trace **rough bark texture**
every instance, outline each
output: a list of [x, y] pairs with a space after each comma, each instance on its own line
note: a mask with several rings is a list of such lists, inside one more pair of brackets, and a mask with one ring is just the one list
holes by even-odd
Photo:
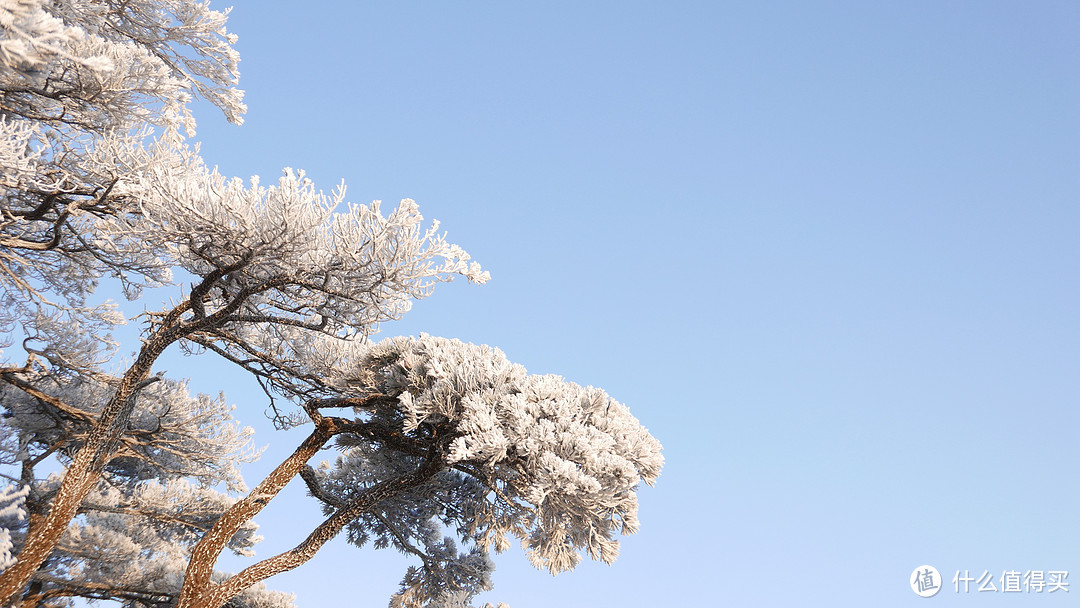
[[163, 315], [157, 329], [145, 340], [136, 360], [121, 378], [111, 399], [106, 403], [82, 446], [75, 455], [52, 502], [47, 515], [35, 521], [14, 564], [0, 574], [0, 606], [12, 605], [59, 541], [83, 500], [98, 481], [105, 466], [113, 456], [134, 407], [138, 391], [152, 381], [148, 376], [156, 360], [169, 345], [190, 334], [221, 323], [255, 291], [242, 293], [210, 316], [200, 314], [186, 323], [182, 317], [192, 309], [192, 302], [201, 299], [221, 277], [247, 263], [247, 258], [242, 258], [239, 263], [210, 272], [192, 291], [189, 298]]
[[362, 407], [388, 399], [387, 395], [375, 394], [360, 398], [325, 399], [309, 402], [305, 408], [316, 428], [301, 445], [244, 498], [233, 505], [193, 549], [176, 608], [219, 608], [252, 585], [278, 573], [290, 570], [309, 560], [323, 544], [335, 536], [348, 523], [389, 496], [423, 483], [438, 472], [442, 462], [436, 457], [426, 457], [423, 465], [413, 473], [372, 486], [351, 502], [344, 505], [320, 526], [301, 544], [289, 551], [255, 564], [220, 584], [211, 583], [211, 578], [216, 562], [230, 540], [244, 524], [252, 519], [294, 478], [305, 468], [307, 462], [334, 436], [346, 432], [373, 438], [406, 453], [421, 457], [431, 456], [431, 451], [406, 440], [398, 434], [363, 422], [321, 415], [320, 408]]
[[218, 558], [234, 534], [247, 522], [256, 516], [298, 473], [334, 434], [333, 425], [323, 419], [318, 421], [315, 430], [290, 456], [277, 467], [247, 496], [232, 506], [194, 548], [187, 568], [184, 584], [176, 608], [190, 608], [196, 605], [211, 587], [211, 576]]
[[431, 479], [441, 469], [441, 461], [436, 458], [426, 461], [412, 473], [371, 486], [341, 507], [312, 532], [305, 540], [292, 549], [248, 567], [219, 585], [213, 585], [192, 604], [192, 608], [220, 608], [252, 585], [279, 573], [291, 570], [311, 559], [324, 544], [333, 538], [349, 523], [362, 514], [376, 507], [382, 501], [399, 493], [418, 486]]
[[65, 531], [70, 520], [75, 516], [82, 501], [99, 479], [102, 471], [112, 455], [134, 406], [136, 393], [145, 385], [153, 363], [165, 348], [180, 336], [174, 331], [157, 332], [145, 342], [136, 361], [123, 376], [112, 397], [105, 406], [83, 445], [76, 454], [53, 500], [47, 515], [35, 522], [15, 563], [0, 575], [0, 605], [10, 605], [18, 594], [22, 593], [34, 574], [49, 555]]

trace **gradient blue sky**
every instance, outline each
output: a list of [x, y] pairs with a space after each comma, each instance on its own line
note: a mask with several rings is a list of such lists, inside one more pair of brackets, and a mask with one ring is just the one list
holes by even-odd
[[[204, 157], [226, 174], [274, 178], [284, 166], [302, 168], [327, 191], [344, 178], [353, 202], [411, 198], [493, 274], [488, 286], [446, 285], [383, 334], [428, 333], [495, 345], [531, 370], [603, 387], [631, 409], [664, 444], [668, 464], [657, 486], [641, 490], [642, 532], [626, 540], [614, 566], [590, 564], [556, 578], [532, 569], [517, 549], [499, 557], [492, 600], [519, 608], [661, 606], [1065, 606], [1080, 597], [1079, 524], [1080, 278], [1080, 6], [1074, 2], [360, 2], [236, 1], [229, 29], [238, 34], [249, 113], [239, 129], [202, 105], [198, 115]], [[385, 606], [408, 561], [387, 551], [357, 550], [338, 540], [304, 568], [269, 581], [273, 588], [295, 591], [303, 608]], [[160, 366], [207, 392], [222, 389], [270, 450], [248, 475], [251, 484], [300, 440], [302, 431], [274, 434], [260, 419], [265, 401], [250, 383], [212, 362], [173, 359]], [[962, 571], [1069, 570], [1070, 594], [954, 593], [949, 578]], [[262, 557], [298, 542], [318, 518], [317, 506], [296, 489], [264, 516]], [[947, 588], [935, 598], [920, 599], [907, 587], [911, 571], [922, 563], [946, 574]]]

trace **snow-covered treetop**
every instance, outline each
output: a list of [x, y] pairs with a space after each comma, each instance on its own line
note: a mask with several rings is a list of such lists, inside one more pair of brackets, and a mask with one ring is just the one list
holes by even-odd
[[[508, 535], [519, 537], [534, 565], [554, 573], [571, 569], [580, 562], [582, 549], [592, 558], [611, 563], [618, 553], [617, 533], [632, 533], [638, 529], [636, 490], [639, 482], [654, 483], [663, 465], [661, 446], [625, 407], [598, 388], [580, 386], [554, 375], [531, 375], [494, 348], [424, 335], [418, 338], [388, 338], [368, 348], [363, 358], [354, 363], [341, 391], [364, 396], [357, 412], [365, 432], [339, 438], [346, 451], [334, 466], [310, 473], [315, 479], [308, 485], [329, 504], [346, 501], [379, 480], [393, 478], [423, 459], [439, 458], [445, 472], [424, 486], [385, 501], [376, 515], [362, 516], [349, 530], [354, 543], [376, 537], [376, 544], [392, 545], [423, 558], [425, 567], [407, 574], [402, 593], [407, 607], [471, 587], [473, 594], [488, 585], [482, 554], [509, 548]], [[455, 528], [461, 537], [474, 543], [473, 553], [459, 554], [438, 535], [439, 522]]]
[[[398, 318], [410, 308], [413, 300], [429, 296], [434, 285], [458, 275], [482, 284], [490, 276], [459, 247], [447, 241], [437, 221], [425, 228], [416, 204], [407, 198], [385, 215], [378, 200], [370, 205], [346, 204], [344, 186], [327, 196], [300, 172], [286, 171], [275, 185], [264, 186], [254, 177], [249, 185], [204, 168], [196, 156], [184, 156], [182, 171], [172, 162], [155, 163], [136, 180], [123, 180], [116, 185], [117, 196], [139, 202], [131, 221], [121, 217], [98, 235], [106, 249], [111, 238], [123, 243], [137, 241], [204, 281], [190, 292], [185, 323], [194, 328], [183, 336], [188, 342], [212, 350], [255, 374], [267, 387], [288, 397], [329, 391], [317, 358], [336, 366], [385, 321]], [[147, 316], [155, 328], [167, 316], [163, 313]]]
[[[118, 184], [118, 194], [139, 200], [138, 218], [127, 237], [137, 236], [151, 248], [166, 252], [184, 269], [200, 277], [222, 272], [215, 287], [233, 296], [246, 290], [269, 289], [277, 292], [261, 291], [264, 307], [327, 322], [332, 332], [366, 329], [382, 320], [392, 319], [409, 310], [411, 299], [427, 296], [435, 282], [447, 280], [456, 273], [481, 283], [490, 277], [461, 248], [447, 242], [438, 232], [438, 221], [425, 230], [421, 225], [423, 218], [413, 200], [406, 199], [384, 217], [379, 200], [369, 205], [348, 204], [346, 212], [334, 212], [346, 204], [343, 184], [331, 195], [323, 194], [303, 173], [286, 169], [275, 186], [263, 186], [255, 176], [249, 185], [203, 168], [197, 157], [189, 156], [183, 171], [167, 163], [152, 164], [137, 183]], [[219, 298], [216, 291], [208, 296]]]

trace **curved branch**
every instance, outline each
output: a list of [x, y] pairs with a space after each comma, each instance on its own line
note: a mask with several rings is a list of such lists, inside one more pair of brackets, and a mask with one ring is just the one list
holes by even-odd
[[314, 430], [289, 457], [280, 464], [254, 489], [244, 498], [232, 505], [193, 549], [186, 573], [184, 585], [177, 606], [183, 608], [200, 605], [208, 590], [216, 588], [211, 583], [213, 568], [229, 541], [244, 524], [256, 516], [301, 470], [312, 457], [336, 434], [342, 432], [342, 426], [337, 422], [341, 419], [318, 417]]
[[247, 588], [276, 574], [294, 569], [309, 560], [327, 542], [333, 538], [349, 523], [362, 514], [371, 512], [381, 501], [418, 486], [431, 479], [441, 470], [442, 462], [437, 457], [425, 461], [414, 471], [396, 478], [384, 481], [368, 488], [346, 503], [322, 523], [302, 542], [294, 548], [250, 566], [212, 589], [195, 604], [195, 608], [219, 608], [230, 599], [240, 594]]

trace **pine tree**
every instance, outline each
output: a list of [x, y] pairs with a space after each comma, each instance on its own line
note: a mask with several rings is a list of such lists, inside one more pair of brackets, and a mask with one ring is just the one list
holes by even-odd
[[[393, 600], [399, 606], [465, 606], [477, 592], [490, 587], [490, 550], [504, 550], [511, 536], [521, 539], [535, 565], [556, 573], [575, 567], [581, 552], [610, 563], [618, 553], [615, 535], [636, 530], [636, 486], [654, 481], [662, 465], [660, 446], [625, 408], [598, 389], [583, 388], [554, 376], [531, 376], [494, 349], [428, 336], [371, 341], [381, 323], [398, 318], [439, 283], [460, 276], [482, 284], [489, 276], [406, 200], [384, 213], [381, 204], [349, 205], [342, 186], [327, 196], [300, 172], [287, 169], [273, 185], [227, 178], [208, 168], [186, 139], [195, 133], [189, 100], [201, 95], [238, 124], [244, 111], [226, 15], [197, 0], [0, 0], [0, 326], [22, 346], [1, 367], [5, 462], [18, 470], [3, 513], [14, 560], [0, 575], [0, 600], [29, 606], [58, 605], [72, 597], [116, 600], [131, 606], [288, 606], [290, 599], [260, 587], [268, 576], [299, 566], [342, 529], [354, 544], [396, 548], [419, 559]], [[246, 496], [238, 473], [246, 432], [234, 425], [223, 400], [189, 395], [184, 384], [152, 372], [159, 355], [174, 345], [190, 354], [220, 357], [263, 385], [278, 427], [312, 424], [311, 436]], [[229, 576], [214, 570], [222, 551], [249, 552], [255, 540], [253, 518], [289, 481], [299, 475], [328, 516], [300, 546]], [[113, 303], [90, 303], [101, 279], [116, 284], [128, 299], [140, 299], [146, 286], [180, 288], [177, 299], [141, 315], [141, 345], [134, 359], [117, 368], [111, 329], [125, 321]], [[344, 451], [338, 462], [315, 469], [307, 461], [332, 442]], [[38, 468], [47, 461], [61, 464], [64, 475], [39, 479]], [[134, 571], [154, 574], [136, 581]]]

